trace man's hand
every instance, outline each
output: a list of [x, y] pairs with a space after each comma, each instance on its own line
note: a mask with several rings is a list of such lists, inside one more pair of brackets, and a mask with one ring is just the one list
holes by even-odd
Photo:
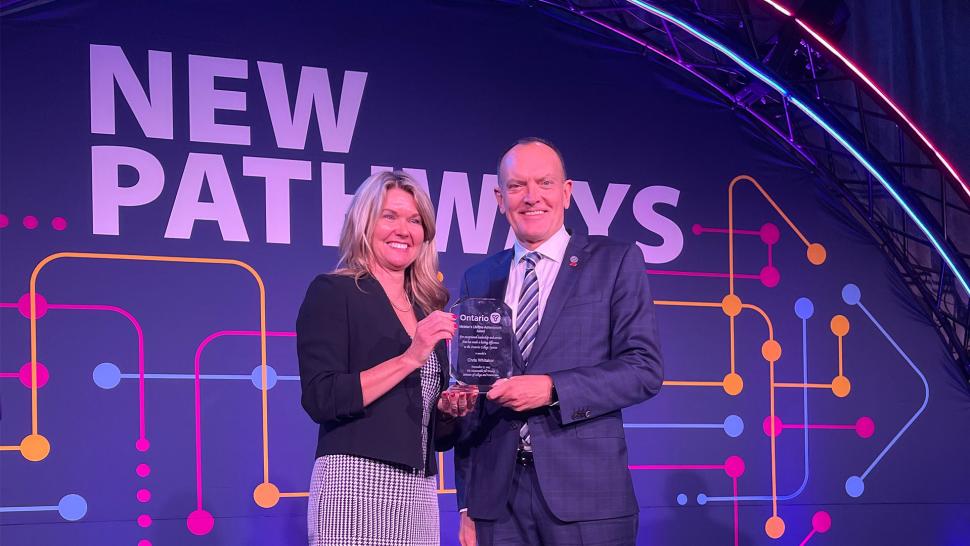
[[470, 386], [452, 385], [446, 390], [442, 392], [437, 404], [438, 410], [444, 414], [454, 417], [462, 417], [474, 411], [479, 392], [477, 386]]
[[553, 382], [549, 375], [519, 375], [497, 381], [488, 392], [487, 398], [505, 407], [518, 411], [526, 411], [549, 405], [553, 402], [552, 397]]
[[467, 511], [465, 511], [460, 514], [459, 540], [460, 546], [476, 546], [477, 540], [474, 520], [469, 517]]

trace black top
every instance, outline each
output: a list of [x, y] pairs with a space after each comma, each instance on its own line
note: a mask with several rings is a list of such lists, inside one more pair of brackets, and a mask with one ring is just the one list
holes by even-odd
[[[316, 457], [328, 454], [350, 454], [413, 468], [425, 468], [428, 476], [438, 472], [434, 444], [436, 419], [431, 419], [426, 460], [421, 464], [421, 445], [422, 397], [420, 370], [416, 370], [368, 406], [363, 406], [360, 372], [402, 354], [412, 341], [395, 313], [387, 296], [377, 280], [367, 275], [357, 280], [349, 276], [326, 274], [316, 277], [309, 287], [297, 319], [297, 348], [302, 389], [302, 406], [312, 419], [320, 424]], [[448, 386], [448, 362], [443, 341], [434, 348], [442, 370], [441, 387]], [[416, 304], [414, 310], [419, 321], [425, 316]], [[439, 413], [432, 408], [432, 416]]]

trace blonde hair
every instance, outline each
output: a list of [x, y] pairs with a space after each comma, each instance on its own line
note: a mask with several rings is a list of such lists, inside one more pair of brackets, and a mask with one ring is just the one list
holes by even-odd
[[388, 190], [395, 188], [408, 192], [414, 198], [424, 231], [424, 240], [419, 249], [416, 259], [405, 271], [405, 292], [426, 313], [441, 309], [447, 304], [449, 293], [438, 278], [438, 257], [434, 239], [436, 231], [434, 208], [427, 193], [409, 174], [399, 171], [384, 171], [372, 175], [363, 182], [354, 195], [346, 215], [339, 242], [339, 260], [334, 273], [353, 277], [358, 280], [365, 275], [372, 275], [370, 268], [374, 253], [371, 243], [371, 235], [381, 212]]

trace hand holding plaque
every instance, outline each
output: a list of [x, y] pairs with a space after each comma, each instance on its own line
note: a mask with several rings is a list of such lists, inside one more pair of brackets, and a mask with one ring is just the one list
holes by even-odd
[[480, 391], [487, 391], [498, 379], [510, 377], [512, 369], [513, 334], [511, 312], [507, 305], [500, 300], [488, 298], [471, 298], [458, 301], [450, 311], [457, 316], [457, 329], [450, 346], [451, 375], [461, 385], [477, 386]]

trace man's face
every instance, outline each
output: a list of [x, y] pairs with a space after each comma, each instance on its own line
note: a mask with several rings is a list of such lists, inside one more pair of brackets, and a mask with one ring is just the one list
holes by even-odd
[[499, 172], [499, 187], [495, 193], [500, 211], [505, 215], [518, 239], [528, 250], [533, 250], [554, 235], [564, 223], [565, 209], [569, 207], [572, 185], [572, 180], [565, 180], [563, 167], [554, 150], [542, 143], [533, 142], [514, 146], [501, 160]]

